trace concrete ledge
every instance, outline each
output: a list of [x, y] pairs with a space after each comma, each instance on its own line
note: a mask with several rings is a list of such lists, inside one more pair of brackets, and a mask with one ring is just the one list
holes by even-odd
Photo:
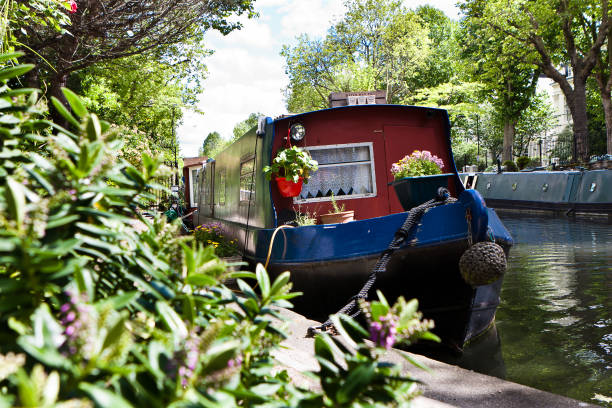
[[[414, 377], [424, 382], [420, 387], [424, 395], [414, 399], [413, 406], [419, 408], [430, 408], [458, 407], [473, 408], [477, 407], [512, 408], [555, 407], [553, 408], [596, 407], [594, 405], [478, 373], [417, 355], [411, 354], [414, 358], [431, 369], [430, 373], [409, 365], [404, 358], [400, 356], [398, 351], [392, 350], [385, 356], [387, 360], [401, 365]], [[308, 371], [318, 371], [318, 364], [314, 358], [314, 339], [305, 337], [308, 327], [321, 324], [284, 308], [281, 313], [287, 320], [287, 330], [289, 337], [281, 344], [282, 348], [274, 352], [274, 356], [281, 366], [285, 368], [296, 384], [312, 389], [317, 389], [319, 385], [301, 373]]]

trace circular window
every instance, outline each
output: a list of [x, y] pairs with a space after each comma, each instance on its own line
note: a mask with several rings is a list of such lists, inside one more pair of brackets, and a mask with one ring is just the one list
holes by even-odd
[[546, 192], [548, 190], [549, 186], [549, 184], [545, 183], [544, 185], [543, 183], [542, 190], [544, 192]]
[[594, 192], [595, 191], [597, 187], [597, 183], [593, 182], [590, 187], [590, 192]]
[[491, 187], [491, 183], [489, 183], [491, 182], [487, 183], [486, 188], [488, 191]]
[[512, 190], [515, 191], [517, 189], [518, 185], [516, 182], [512, 184]]

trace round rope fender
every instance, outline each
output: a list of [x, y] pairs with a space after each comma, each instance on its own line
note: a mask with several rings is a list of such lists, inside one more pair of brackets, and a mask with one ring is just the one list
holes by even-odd
[[504, 275], [507, 266], [505, 254], [501, 246], [493, 242], [478, 242], [467, 249], [462, 255], [459, 261], [459, 267], [462, 278], [472, 286], [478, 286], [490, 284], [498, 280]]

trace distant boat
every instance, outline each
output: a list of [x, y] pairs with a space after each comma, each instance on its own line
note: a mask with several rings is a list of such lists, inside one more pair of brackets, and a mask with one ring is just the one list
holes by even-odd
[[568, 171], [547, 171], [488, 173], [462, 174], [462, 178], [472, 183], [474, 188], [484, 197], [488, 205], [494, 208], [527, 211], [539, 210], [565, 213], [569, 214], [578, 213], [612, 215], [612, 170], [604, 169], [600, 170]]
[[[348, 106], [261, 120], [260, 124], [205, 164], [198, 177], [199, 192], [196, 225], [219, 222], [229, 237], [237, 239], [244, 259], [252, 264], [265, 262], [270, 251], [268, 271], [273, 275], [290, 270], [295, 290], [304, 292], [303, 296], [293, 300], [297, 311], [313, 319], [323, 320], [343, 306], [359, 291], [380, 255], [387, 247], [407, 216], [394, 190], [391, 165], [415, 150], [426, 150], [441, 158], [445, 164], [444, 184], [457, 201], [429, 209], [391, 259], [387, 271], [378, 278], [376, 285], [390, 301], [401, 295], [407, 299], [417, 298], [424, 316], [435, 320], [437, 333], [448, 344], [459, 348], [492, 325], [498, 304], [502, 278], [488, 285], [472, 287], [463, 280], [458, 270], [458, 260], [468, 247], [468, 234], [470, 229], [475, 242], [494, 239], [507, 252], [512, 244], [512, 238], [493, 210], [487, 208], [478, 191], [465, 189], [456, 170], [451, 149], [448, 114], [444, 109], [379, 104]], [[276, 185], [265, 179], [261, 169], [288, 143], [304, 148], [319, 162], [319, 168], [295, 198], [282, 197]], [[338, 202], [355, 213], [355, 221], [339, 224], [303, 226], [278, 230], [273, 243], [272, 237], [278, 227], [291, 222], [297, 212], [321, 215], [331, 210], [331, 194]], [[291, 128], [299, 124], [306, 133], [301, 140], [287, 140]]]

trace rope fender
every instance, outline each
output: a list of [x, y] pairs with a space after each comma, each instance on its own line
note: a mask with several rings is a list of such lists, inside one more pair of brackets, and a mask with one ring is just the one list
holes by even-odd
[[[384, 273], [393, 254], [409, 236], [411, 231], [418, 223], [424, 213], [431, 208], [452, 202], [457, 200], [451, 197], [449, 191], [444, 187], [440, 187], [437, 192], [436, 197], [424, 203], [409, 210], [406, 219], [401, 227], [396, 231], [392, 240], [386, 249], [382, 253], [374, 267], [368, 276], [366, 282], [360, 291], [355, 295], [351, 297], [346, 305], [339, 310], [336, 314], [345, 314], [353, 318], [357, 317], [361, 312], [358, 306], [359, 299], [367, 299], [370, 290], [374, 285], [379, 274]], [[313, 337], [319, 331], [325, 331], [333, 329], [333, 323], [329, 319], [319, 326], [312, 326], [307, 329], [307, 337]]]

